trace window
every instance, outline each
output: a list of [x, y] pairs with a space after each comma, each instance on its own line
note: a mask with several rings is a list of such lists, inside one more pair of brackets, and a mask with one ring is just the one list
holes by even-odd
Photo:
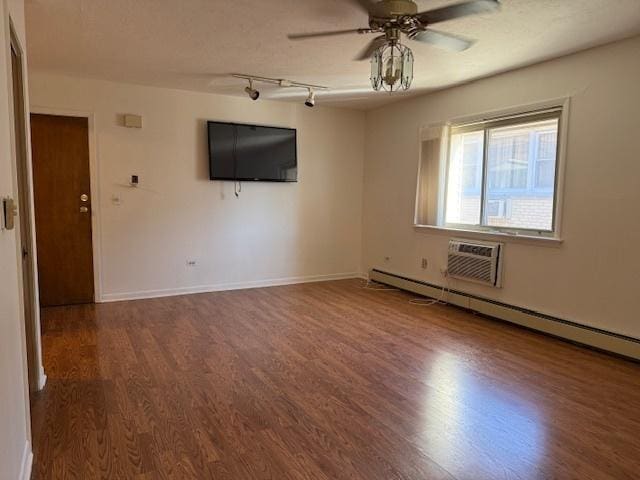
[[558, 139], [561, 109], [553, 109], [545, 111], [465, 125], [453, 126], [450, 133], [449, 155], [447, 165], [445, 205], [445, 225], [456, 228], [476, 228], [480, 230], [525, 230], [529, 233], [552, 234], [555, 226], [554, 217], [556, 201], [556, 178], [558, 151]]
[[535, 175], [535, 184], [537, 188], [553, 188], [555, 177], [555, 170], [557, 143], [557, 129], [554, 131], [544, 132], [538, 136], [538, 154], [536, 158]]

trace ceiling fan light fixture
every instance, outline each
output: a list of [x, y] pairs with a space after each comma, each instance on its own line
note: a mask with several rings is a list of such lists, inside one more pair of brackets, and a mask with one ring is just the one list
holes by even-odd
[[378, 91], [382, 89], [391, 93], [398, 90], [409, 90], [413, 79], [413, 63], [414, 59], [412, 51], [407, 47], [397, 42], [389, 42], [376, 49], [371, 58], [371, 83], [374, 90]]

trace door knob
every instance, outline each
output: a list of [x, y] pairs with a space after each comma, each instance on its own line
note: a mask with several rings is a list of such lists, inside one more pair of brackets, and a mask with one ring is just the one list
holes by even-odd
[[85, 206], [81, 206], [80, 208], [80, 212], [83, 213], [87, 213], [89, 209]]
[[83, 193], [82, 195], [81, 193], [80, 200], [83, 202], [87, 202], [88, 200], [88, 195]]

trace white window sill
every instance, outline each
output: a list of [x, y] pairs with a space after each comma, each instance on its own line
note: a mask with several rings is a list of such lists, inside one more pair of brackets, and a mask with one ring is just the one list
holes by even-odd
[[496, 241], [530, 244], [549, 246], [560, 246], [563, 242], [562, 238], [527, 235], [511, 233], [497, 232], [492, 232], [455, 228], [440, 226], [424, 225], [414, 224], [415, 231], [422, 231], [426, 233], [438, 233], [446, 235], [462, 235], [471, 238]]

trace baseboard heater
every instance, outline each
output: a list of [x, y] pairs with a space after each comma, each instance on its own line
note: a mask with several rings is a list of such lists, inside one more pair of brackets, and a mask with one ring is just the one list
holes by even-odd
[[[492, 300], [452, 289], [448, 291], [447, 303], [528, 328], [579, 344], [620, 355], [636, 361], [640, 361], [640, 340], [635, 338], [580, 324], [523, 308]], [[439, 298], [442, 288], [441, 286], [372, 268], [369, 274], [371, 280], [432, 298]]]

